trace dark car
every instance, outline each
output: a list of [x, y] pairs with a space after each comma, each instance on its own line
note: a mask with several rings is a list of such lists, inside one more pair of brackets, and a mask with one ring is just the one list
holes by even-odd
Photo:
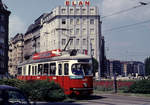
[[22, 92], [18, 89], [14, 87], [5, 85], [0, 85], [0, 105], [31, 105], [28, 100], [27, 97], [22, 93], [24, 92]]

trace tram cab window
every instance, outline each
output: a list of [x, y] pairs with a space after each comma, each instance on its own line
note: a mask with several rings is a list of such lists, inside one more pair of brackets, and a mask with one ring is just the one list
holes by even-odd
[[58, 74], [61, 75], [62, 75], [62, 64], [59, 64], [58, 67]]
[[44, 64], [44, 69], [43, 73], [44, 75], [48, 75], [48, 64]]
[[38, 75], [42, 75], [43, 65], [44, 64], [38, 64]]
[[56, 75], [56, 63], [50, 63], [50, 75]]
[[69, 73], [69, 65], [70, 64], [66, 63], [64, 65], [64, 75], [68, 75]]
[[92, 75], [92, 72], [91, 65], [87, 64], [73, 64], [72, 67], [72, 73], [75, 75]]

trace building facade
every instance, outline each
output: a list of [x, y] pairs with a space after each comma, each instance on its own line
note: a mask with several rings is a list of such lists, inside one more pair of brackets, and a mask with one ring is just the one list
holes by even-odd
[[43, 25], [41, 29], [40, 40], [40, 51], [42, 52], [51, 50], [56, 49], [64, 49], [69, 39], [72, 38], [70, 41], [69, 46], [68, 44], [67, 49], [77, 49], [79, 52], [84, 53], [86, 52], [88, 55], [92, 55], [94, 57], [98, 60], [98, 63], [100, 61], [100, 57], [101, 39], [101, 30], [100, 32], [101, 26], [100, 17], [99, 12], [97, 7], [87, 6], [59, 6], [51, 11], [51, 13], [47, 14], [43, 19], [42, 21]]
[[8, 70], [8, 31], [9, 33], [8, 29], [9, 31], [8, 27], [9, 23], [9, 19], [10, 11], [8, 11], [6, 6], [3, 4], [1, 0], [0, 1], [0, 78], [3, 78], [3, 76], [7, 76]]
[[9, 58], [8, 69], [9, 73], [11, 76], [15, 76], [17, 73], [17, 67], [19, 63], [23, 62], [23, 49], [24, 45], [23, 34], [17, 34], [16, 36], [10, 39], [9, 44], [9, 54], [8, 52]]
[[33, 54], [38, 53], [36, 52], [40, 52], [40, 42], [41, 44], [40, 39], [41, 29], [43, 24], [42, 23], [42, 18], [47, 14], [42, 14], [39, 18], [34, 21], [34, 23], [29, 26], [24, 36], [24, 52], [23, 57], [24, 55], [24, 61], [27, 60], [31, 59]]
[[113, 77], [113, 75], [115, 72], [118, 76], [123, 77], [131, 77], [138, 78], [138, 76], [145, 76], [145, 67], [144, 63], [136, 61], [124, 61], [114, 60], [110, 60], [108, 64], [107, 62], [108, 66], [107, 64], [108, 70], [106, 71], [110, 71], [109, 72], [107, 76]]

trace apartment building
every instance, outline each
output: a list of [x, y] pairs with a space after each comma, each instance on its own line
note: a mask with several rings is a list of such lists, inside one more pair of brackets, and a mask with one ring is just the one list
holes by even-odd
[[100, 57], [101, 39], [101, 30], [100, 32], [101, 26], [100, 17], [99, 12], [97, 7], [87, 6], [61, 6], [54, 8], [51, 12], [44, 17], [42, 21], [43, 25], [41, 29], [40, 40], [40, 50], [41, 52], [56, 49], [63, 49], [67, 43], [70, 38], [72, 38], [67, 48], [68, 49], [78, 49], [79, 52], [83, 53], [87, 52], [87, 54], [92, 55], [99, 61], [100, 61]]
[[23, 49], [24, 45], [23, 34], [19, 34], [19, 32], [15, 37], [11, 38], [9, 42], [9, 52], [8, 53], [9, 57], [8, 70], [10, 75], [15, 76], [17, 73], [17, 67], [19, 63], [23, 62]]
[[11, 12], [7, 10], [6, 6], [3, 4], [1, 0], [0, 1], [0, 78], [2, 78], [6, 76], [7, 76], [8, 72], [8, 35], [9, 37], [8, 33], [9, 27], [8, 29], [9, 21], [9, 16]]

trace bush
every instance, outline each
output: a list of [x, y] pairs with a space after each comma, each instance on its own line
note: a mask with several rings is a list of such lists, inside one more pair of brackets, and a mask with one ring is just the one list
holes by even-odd
[[146, 94], [150, 94], [150, 80], [141, 80], [134, 83], [134, 84], [130, 86], [128, 92], [135, 93], [141, 93]]
[[61, 100], [65, 99], [65, 95], [63, 89], [57, 84], [52, 81], [50, 83], [49, 80], [42, 80], [30, 81], [32, 80], [28, 81], [23, 81], [15, 79], [3, 79], [5, 80], [0, 80], [0, 85], [7, 85], [19, 88], [21, 90], [32, 100], [39, 101], [63, 101]]
[[60, 101], [64, 99], [65, 99], [65, 95], [63, 89], [57, 84], [52, 81], [53, 82], [49, 82], [48, 80], [40, 80], [36, 81], [26, 81], [26, 84], [22, 85], [22, 87], [20, 89], [24, 91], [29, 97], [31, 100], [46, 101]]
[[100, 91], [112, 91], [113, 89], [113, 88], [109, 86], [110, 87], [100, 86], [95, 86], [94, 89]]
[[0, 85], [7, 85], [15, 87], [20, 88], [20, 86], [24, 84], [26, 82], [16, 79], [1, 79], [0, 81]]

